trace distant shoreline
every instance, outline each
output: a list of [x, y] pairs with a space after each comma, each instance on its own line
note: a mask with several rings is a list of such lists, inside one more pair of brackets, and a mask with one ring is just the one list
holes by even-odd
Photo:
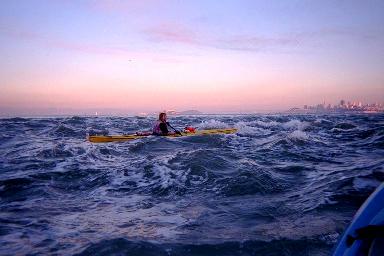
[[[384, 112], [367, 112], [355, 111], [333, 112], [319, 112], [313, 111], [315, 112], [308, 111], [304, 112], [282, 111], [280, 112], [272, 112], [264, 113], [266, 112], [252, 113], [208, 113], [198, 114], [170, 115], [169, 118], [175, 117], [188, 116], [244, 116], [249, 115], [247, 116], [258, 115], [336, 115], [345, 114], [368, 115], [375, 115], [384, 114]], [[80, 117], [95, 118], [114, 117], [147, 118], [156, 118], [156, 115], [139, 116], [134, 114], [126, 114], [128, 115], [118, 114], [93, 115], [87, 114], [70, 114], [54, 115], [48, 114], [50, 115], [0, 115], [0, 119], [26, 118], [67, 118]]]

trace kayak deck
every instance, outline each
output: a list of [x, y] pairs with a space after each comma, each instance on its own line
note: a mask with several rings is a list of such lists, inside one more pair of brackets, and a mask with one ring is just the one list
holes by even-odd
[[[88, 138], [89, 141], [95, 143], [115, 142], [122, 141], [128, 141], [138, 139], [145, 137], [153, 136], [155, 135], [149, 134], [130, 134], [128, 135], [89, 135]], [[205, 135], [222, 134], [232, 134], [237, 132], [237, 128], [227, 128], [223, 129], [217, 129], [201, 130], [197, 130], [194, 132], [181, 132], [181, 135], [177, 134], [173, 134], [164, 136], [165, 137], [172, 137], [193, 136]]]

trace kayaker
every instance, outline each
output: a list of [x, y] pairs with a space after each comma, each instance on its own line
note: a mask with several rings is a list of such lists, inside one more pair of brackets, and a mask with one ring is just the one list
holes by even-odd
[[171, 135], [176, 133], [181, 135], [182, 134], [178, 131], [176, 129], [175, 132], [169, 132], [168, 127], [168, 126], [172, 127], [167, 121], [167, 116], [165, 112], [161, 112], [159, 115], [159, 119], [156, 122], [153, 127], [153, 134], [156, 135]]

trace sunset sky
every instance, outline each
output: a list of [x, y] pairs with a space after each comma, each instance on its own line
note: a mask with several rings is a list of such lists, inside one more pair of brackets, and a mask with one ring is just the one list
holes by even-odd
[[223, 113], [275, 111], [323, 102], [335, 104], [341, 99], [371, 103], [384, 101], [384, 0], [323, 0], [319, 1], [301, 0], [284, 1], [278, 0], [259, 1], [255, 0], [125, 0], [3, 0], [0, 9], [0, 115], [44, 114], [110, 112], [125, 113], [151, 112], [166, 109], [186, 110], [195, 109], [208, 113]]

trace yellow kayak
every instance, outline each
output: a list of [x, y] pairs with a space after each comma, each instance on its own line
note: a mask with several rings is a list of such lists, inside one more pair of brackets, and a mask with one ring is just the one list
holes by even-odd
[[[115, 142], [122, 141], [128, 141], [142, 138], [144, 137], [153, 136], [152, 134], [144, 133], [141, 134], [139, 133], [135, 134], [125, 135], [89, 135], [88, 138], [89, 141], [95, 143]], [[193, 132], [181, 132], [181, 135], [177, 134], [174, 134], [168, 135], [165, 137], [172, 137], [193, 136], [205, 135], [222, 134], [232, 134], [237, 132], [237, 128], [227, 128], [223, 129], [217, 129], [201, 130], [197, 130]]]

